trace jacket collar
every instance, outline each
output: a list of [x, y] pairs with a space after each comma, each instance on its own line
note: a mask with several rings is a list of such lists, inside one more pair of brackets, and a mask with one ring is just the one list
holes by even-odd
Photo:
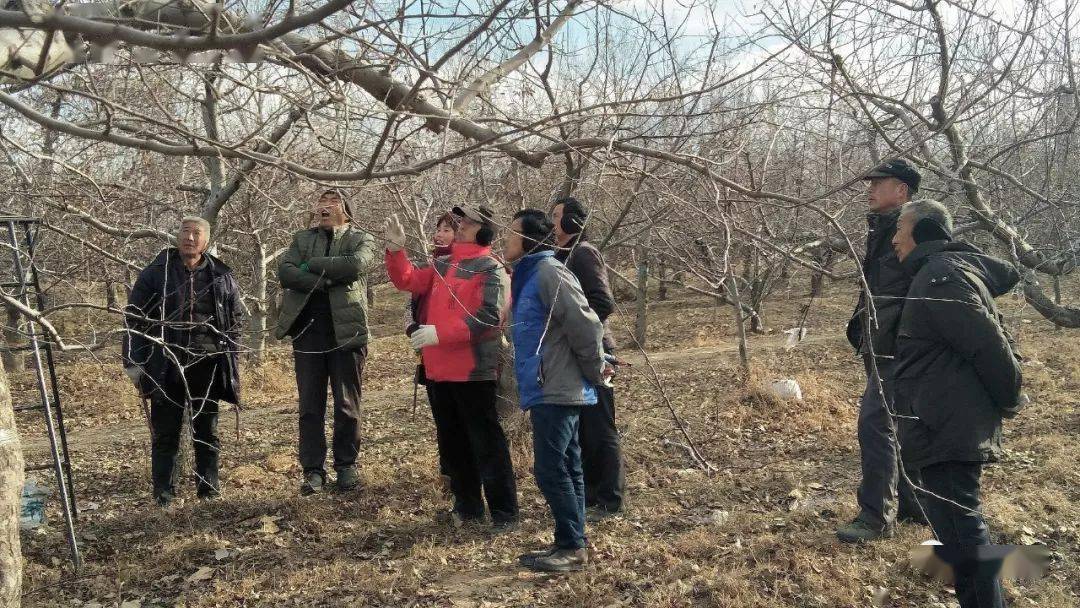
[[513, 263], [513, 266], [515, 273], [522, 272], [526, 272], [544, 258], [552, 257], [556, 254], [551, 250], [546, 250], [529, 254], [522, 257]]
[[[204, 261], [215, 276], [221, 276], [232, 272], [230, 268], [215, 256], [207, 252], [203, 252]], [[168, 265], [170, 260], [179, 259], [180, 255], [178, 248], [172, 247], [168, 247], [161, 251], [147, 267]]]
[[884, 213], [871, 212], [866, 215], [868, 226], [871, 230], [877, 230], [888, 229], [895, 226], [899, 218], [901, 209], [897, 208]]
[[513, 270], [511, 274], [511, 295], [512, 301], [516, 304], [518, 300], [518, 296], [525, 283], [528, 282], [534, 272], [535, 267], [545, 259], [554, 257], [554, 251], [547, 250], [526, 255], [516, 261], [512, 264]]
[[924, 266], [930, 256], [941, 252], [950, 242], [946, 240], [935, 240], [933, 241], [928, 241], [918, 244], [904, 259], [901, 263], [902, 267], [908, 275], [913, 276]]
[[487, 245], [480, 245], [476, 243], [464, 243], [454, 242], [451, 247], [450, 255], [452, 260], [457, 261], [490, 255], [491, 247]]

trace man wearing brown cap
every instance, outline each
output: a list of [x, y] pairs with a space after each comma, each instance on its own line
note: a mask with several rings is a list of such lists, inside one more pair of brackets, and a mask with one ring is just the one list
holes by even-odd
[[[868, 379], [861, 401], [857, 425], [860, 448], [862, 477], [857, 493], [859, 512], [854, 520], [836, 531], [840, 541], [851, 543], [868, 541], [891, 535], [897, 520], [925, 524], [925, 518], [908, 482], [901, 480], [895, 422], [892, 418], [894, 359], [898, 325], [910, 282], [891, 246], [901, 208], [917, 192], [921, 179], [919, 171], [904, 158], [886, 160], [867, 174], [869, 207], [866, 252], [862, 267], [867, 289], [861, 290], [857, 306], [847, 328], [847, 338], [863, 360]], [[918, 485], [917, 473], [907, 472], [910, 482]], [[868, 301], [867, 288], [872, 298]]]

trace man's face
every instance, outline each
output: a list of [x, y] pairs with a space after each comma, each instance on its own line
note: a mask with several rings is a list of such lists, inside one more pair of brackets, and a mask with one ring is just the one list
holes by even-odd
[[475, 243], [477, 234], [482, 226], [480, 223], [465, 217], [461, 217], [455, 234], [454, 240], [461, 243]]
[[552, 208], [551, 214], [551, 219], [554, 224], [554, 234], [557, 240], [561, 243], [568, 235], [563, 231], [561, 223], [564, 208], [564, 204], [558, 204]]
[[916, 247], [916, 243], [912, 234], [913, 226], [910, 215], [901, 215], [897, 224], [897, 229], [892, 241], [893, 248], [899, 260], [903, 261], [912, 251]]
[[437, 226], [437, 230], [433, 236], [433, 242], [436, 247], [447, 247], [451, 245], [455, 237], [455, 228], [448, 222], [442, 222]]
[[194, 256], [201, 255], [207, 248], [209, 236], [201, 224], [194, 222], [183, 222], [178, 235], [178, 247], [182, 256]]
[[504, 256], [507, 262], [513, 262], [521, 258], [524, 254], [523, 238], [521, 234], [522, 230], [522, 219], [518, 218], [511, 223], [510, 229], [505, 236], [504, 243]]
[[881, 213], [890, 211], [902, 205], [908, 199], [908, 188], [905, 183], [894, 177], [876, 177], [870, 179], [868, 187], [869, 205], [869, 210], [874, 213]]
[[323, 228], [330, 228], [342, 225], [347, 221], [340, 196], [335, 193], [326, 193], [321, 196], [313, 208], [314, 213], [319, 226]]

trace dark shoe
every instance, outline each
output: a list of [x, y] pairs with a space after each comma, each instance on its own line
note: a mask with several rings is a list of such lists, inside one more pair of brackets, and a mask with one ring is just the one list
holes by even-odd
[[529, 552], [518, 556], [518, 562], [523, 566], [532, 568], [534, 563], [538, 558], [550, 556], [559, 550], [554, 544], [546, 548]]
[[589, 523], [597, 523], [603, 520], [620, 517], [622, 514], [621, 510], [611, 510], [598, 506], [586, 507], [586, 521]]
[[929, 526], [929, 522], [923, 514], [919, 513], [911, 513], [904, 511], [906, 512], [900, 512], [897, 517], [897, 523], [902, 524], [908, 524], [922, 526]]
[[300, 488], [300, 492], [302, 496], [307, 496], [322, 492], [325, 480], [323, 473], [316, 471], [305, 473], [304, 480]]
[[156, 494], [154, 499], [157, 506], [163, 509], [168, 508], [172, 504], [176, 497], [171, 492], [163, 491]]
[[450, 511], [449, 512], [449, 519], [453, 528], [458, 529], [467, 525], [476, 525], [483, 522], [484, 518], [483, 514], [475, 515], [464, 513], [455, 509]]
[[584, 548], [579, 549], [559, 549], [548, 555], [535, 558], [528, 567], [536, 571], [560, 573], [582, 570], [588, 562], [588, 551]]
[[518, 519], [508, 519], [510, 520], [496, 521], [492, 523], [492, 530], [493, 534], [498, 535], [507, 534], [518, 530], [520, 525]]
[[217, 500], [221, 498], [221, 492], [215, 489], [209, 489], [204, 491], [200, 491], [198, 494], [198, 499], [206, 501], [213, 501]]
[[336, 487], [336, 492], [344, 492], [352, 490], [360, 486], [360, 477], [355, 466], [341, 468], [337, 470]]
[[857, 518], [850, 523], [840, 528], [836, 532], [837, 536], [840, 541], [846, 543], [856, 543], [867, 542], [884, 538], [888, 538], [893, 536], [893, 528], [889, 525], [878, 527], [870, 524], [859, 518]]

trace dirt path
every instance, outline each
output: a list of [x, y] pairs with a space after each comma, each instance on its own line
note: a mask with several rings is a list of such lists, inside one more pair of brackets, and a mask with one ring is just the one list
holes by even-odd
[[[140, 418], [113, 424], [72, 430], [68, 435], [69, 446], [74, 449], [80, 449], [111, 444], [121, 439], [146, 432], [146, 425]], [[726, 342], [718, 344], [650, 352], [647, 357], [653, 364], [666, 364], [683, 362], [700, 361], [704, 358], [719, 355], [734, 355], [738, 350], [738, 342]], [[263, 425], [268, 418], [295, 415], [295, 408], [292, 403], [242, 409], [240, 425], [251, 424], [253, 420]], [[401, 388], [364, 391], [364, 403], [381, 405], [396, 402], [402, 398]], [[748, 343], [752, 353], [756, 350], [778, 350], [784, 347], [786, 335], [757, 337]], [[23, 448], [27, 455], [39, 457], [47, 454], [50, 445], [45, 435], [24, 439]], [[230, 410], [221, 414], [220, 431], [223, 437], [236, 433], [236, 418]], [[627, 361], [635, 365], [643, 365], [646, 359], [640, 351], [627, 349], [619, 354]], [[816, 344], [843, 339], [832, 335], [820, 335], [804, 338], [803, 344]]]

